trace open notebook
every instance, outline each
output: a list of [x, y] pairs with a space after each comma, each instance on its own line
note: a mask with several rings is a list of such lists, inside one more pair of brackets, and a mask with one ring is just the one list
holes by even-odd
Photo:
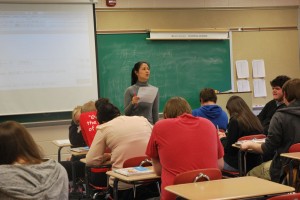
[[114, 172], [127, 176], [142, 175], [147, 174], [154, 173], [153, 169], [151, 168], [139, 166], [135, 167], [131, 167], [118, 169], [114, 170]]
[[265, 143], [265, 138], [261, 139], [257, 139], [247, 140], [242, 140], [238, 141], [234, 144], [239, 145], [240, 145], [245, 142], [248, 141], [250, 141], [261, 144]]

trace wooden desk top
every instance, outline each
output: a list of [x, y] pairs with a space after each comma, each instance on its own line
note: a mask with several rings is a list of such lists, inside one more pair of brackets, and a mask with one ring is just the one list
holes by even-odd
[[53, 140], [52, 143], [54, 143], [56, 146], [61, 147], [66, 147], [71, 146], [69, 139], [65, 139], [63, 140]]
[[76, 152], [71, 150], [72, 151], [70, 151], [73, 156], [77, 156], [86, 155], [88, 152], [88, 150], [80, 152]]
[[280, 156], [289, 158], [293, 159], [300, 160], [300, 152], [293, 152], [291, 153], [281, 153]]
[[192, 200], [201, 199], [238, 199], [250, 197], [254, 197], [273, 194], [278, 194], [292, 192], [296, 190], [292, 187], [288, 186], [266, 180], [255, 177], [245, 176], [246, 177], [231, 178], [211, 181], [192, 183], [176, 185], [168, 186], [165, 188], [166, 190], [184, 198]]
[[[116, 178], [118, 178], [120, 181], [130, 183], [137, 181], [140, 181], [156, 179], [160, 179], [160, 176], [157, 176], [154, 172], [149, 174], [142, 175], [130, 176], [125, 176], [120, 174], [113, 171], [109, 171], [105, 173], [108, 175]], [[152, 168], [151, 166], [150, 168]]]

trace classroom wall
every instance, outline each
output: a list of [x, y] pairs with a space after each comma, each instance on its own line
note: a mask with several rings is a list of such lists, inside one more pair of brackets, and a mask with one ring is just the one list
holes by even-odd
[[[189, 0], [187, 1], [181, 0], [128, 0], [116, 0], [117, 4], [112, 8], [168, 8], [172, 7], [173, 8], [209, 8], [220, 7], [224, 8], [229, 7], [259, 7], [282, 6], [292, 6], [300, 4], [300, 0]], [[99, 0], [95, 7], [103, 8], [107, 8], [106, 4], [106, 0]]]
[[[97, 31], [114, 30], [130, 30], [161, 29], [216, 28], [251, 27], [291, 27], [298, 26], [299, 17], [297, 7], [275, 7], [278, 6], [295, 6], [300, 5], [298, 0], [287, 0], [283, 1], [279, 0], [245, 0], [241, 1], [235, 0], [223, 0], [219, 1], [205, 0], [194, 0], [188, 1], [176, 0], [156, 0], [152, 1], [146, 0], [117, 0], [117, 6], [113, 8], [106, 7], [105, 0], [100, 0], [96, 7], [96, 21]], [[277, 30], [271, 31], [233, 32], [232, 43], [233, 61], [240, 59], [246, 59], [250, 62], [253, 59], [265, 59], [267, 77], [266, 77], [268, 97], [264, 98], [253, 98], [253, 104], [265, 104], [271, 97], [270, 89], [268, 82], [277, 75], [282, 74], [286, 74], [292, 77], [300, 77], [299, 62], [299, 34], [297, 30]], [[35, 140], [44, 150], [46, 156], [52, 158], [57, 159], [57, 147], [50, 141], [58, 139], [64, 139], [68, 138], [68, 124], [63, 125], [35, 127], [28, 128]], [[63, 151], [62, 161], [70, 155], [67, 147]], [[223, 9], [215, 9], [219, 7]]]
[[[232, 9], [198, 9], [196, 8], [188, 9], [117, 9], [113, 10], [97, 9], [96, 13], [97, 31], [121, 31], [136, 30], [159, 29], [182, 29], [209, 28], [225, 28], [234, 30], [237, 28], [246, 29], [252, 28], [252, 31], [232, 31], [232, 60], [234, 65], [236, 60], [244, 59], [249, 62], [250, 75], [252, 73], [251, 66], [252, 59], [264, 59], [265, 63], [266, 75], [265, 79], [266, 81], [267, 97], [259, 98], [252, 97], [252, 101], [254, 105], [263, 105], [267, 102], [272, 99], [271, 90], [269, 82], [278, 75], [284, 74], [293, 77], [300, 77], [299, 59], [298, 24], [298, 7], [279, 8], [254, 8]], [[250, 88], [253, 90], [252, 78], [250, 76]], [[269, 27], [273, 27], [272, 31], [261, 30]], [[236, 79], [235, 66], [234, 68], [234, 81]], [[236, 80], [234, 87], [236, 88]]]
[[[37, 143], [42, 149], [45, 156], [45, 157], [57, 160], [57, 156], [58, 148], [55, 144], [52, 143], [53, 140], [63, 139], [67, 139], [68, 137], [68, 130], [69, 124], [65, 124], [65, 125], [42, 126], [38, 127], [31, 127], [27, 128]], [[70, 157], [70, 147], [66, 147], [62, 149], [61, 154], [62, 155], [61, 160], [65, 160]]]

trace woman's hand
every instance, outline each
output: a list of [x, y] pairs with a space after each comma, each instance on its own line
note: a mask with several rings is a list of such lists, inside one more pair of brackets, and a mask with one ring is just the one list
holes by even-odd
[[131, 104], [132, 103], [133, 105], [137, 105], [140, 98], [138, 96], [134, 95], [132, 98]]

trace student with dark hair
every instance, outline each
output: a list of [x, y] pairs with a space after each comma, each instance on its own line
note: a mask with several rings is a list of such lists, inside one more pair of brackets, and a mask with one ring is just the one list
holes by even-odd
[[[228, 128], [226, 133], [226, 137], [220, 138], [224, 146], [225, 155], [224, 156], [224, 170], [234, 171], [238, 171], [238, 153], [239, 149], [232, 146], [233, 144], [237, 142], [240, 137], [245, 136], [259, 134], [263, 132], [263, 128], [258, 118], [255, 116], [246, 103], [241, 97], [237, 96], [231, 96], [227, 102], [226, 107], [230, 116], [230, 119], [228, 124]], [[261, 155], [255, 154], [247, 154], [247, 170], [251, 169], [259, 164], [258, 162]]]
[[140, 97], [138, 96], [138, 92], [140, 87], [143, 87], [156, 88], [148, 83], [148, 82], [150, 75], [150, 66], [147, 62], [141, 61], [135, 64], [132, 70], [131, 75], [131, 86], [126, 89], [124, 97], [124, 101], [125, 115], [130, 116], [143, 116], [148, 119], [148, 120], [151, 124], [155, 124], [158, 121], [159, 117], [158, 111], [159, 109], [159, 96], [158, 91], [153, 101], [154, 102], [140, 102]]
[[266, 140], [264, 144], [260, 144], [252, 142], [246, 142], [241, 145], [241, 149], [244, 150], [251, 149], [257, 152], [265, 154], [271, 152], [276, 152], [272, 160], [262, 164], [250, 171], [249, 175], [271, 180], [275, 182], [280, 182], [281, 171], [282, 167], [288, 163], [289, 159], [286, 159], [280, 156], [281, 153], [285, 153], [289, 151], [290, 146], [296, 143], [300, 143], [300, 135], [298, 131], [300, 130], [300, 79], [298, 78], [287, 81], [282, 88], [284, 99], [284, 103], [288, 106], [280, 109], [279, 108], [273, 116], [270, 123], [268, 134]]
[[223, 147], [218, 137], [217, 131], [214, 125], [207, 119], [199, 117], [195, 117], [191, 115], [191, 108], [187, 101], [180, 97], [173, 97], [167, 101], [164, 110], [164, 119], [157, 122], [154, 126], [148, 145], [146, 153], [152, 160], [155, 173], [161, 176], [162, 183], [161, 188], [161, 200], [173, 200], [177, 196], [165, 190], [165, 187], [173, 184], [175, 176], [180, 173], [190, 170], [205, 168], [223, 168], [223, 158], [224, 152]]
[[193, 110], [192, 112], [192, 116], [203, 117], [210, 120], [216, 127], [225, 131], [227, 129], [228, 119], [226, 112], [224, 112], [220, 106], [216, 105], [217, 101], [217, 96], [214, 89], [210, 88], [205, 88], [200, 91], [199, 98], [199, 100], [201, 105], [202, 106], [198, 108]]
[[[97, 128], [97, 132], [87, 155], [86, 156], [86, 165], [100, 165], [109, 162], [112, 164], [112, 170], [123, 168], [124, 161], [130, 158], [140, 156], [144, 156], [147, 144], [151, 134], [152, 126], [146, 118], [141, 116], [121, 116], [120, 110], [106, 99], [103, 98], [96, 101], [97, 114], [97, 118], [100, 124]], [[132, 189], [133, 185], [119, 182], [118, 189], [119, 190], [118, 195], [119, 199], [129, 200], [133, 198]], [[143, 190], [143, 186], [138, 186], [137, 188], [136, 199], [146, 199], [154, 196], [147, 196], [148, 193]], [[113, 186], [113, 177], [111, 177], [109, 183], [112, 188]], [[106, 148], [111, 149], [111, 154], [105, 153]]]
[[13, 200], [22, 199], [53, 199], [68, 200], [68, 179], [66, 171], [60, 164], [53, 160], [44, 160], [41, 151], [26, 128], [17, 122], [11, 121], [0, 123], [0, 195], [0, 199], [9, 199]]
[[291, 79], [287, 76], [281, 75], [279, 76], [278, 76], [270, 82], [272, 89], [273, 100], [269, 101], [258, 115], [258, 117], [262, 124], [264, 128], [264, 134], [268, 134], [269, 125], [272, 117], [278, 108], [279, 109], [285, 107], [285, 105], [283, 102], [283, 95], [282, 88], [285, 82]]

